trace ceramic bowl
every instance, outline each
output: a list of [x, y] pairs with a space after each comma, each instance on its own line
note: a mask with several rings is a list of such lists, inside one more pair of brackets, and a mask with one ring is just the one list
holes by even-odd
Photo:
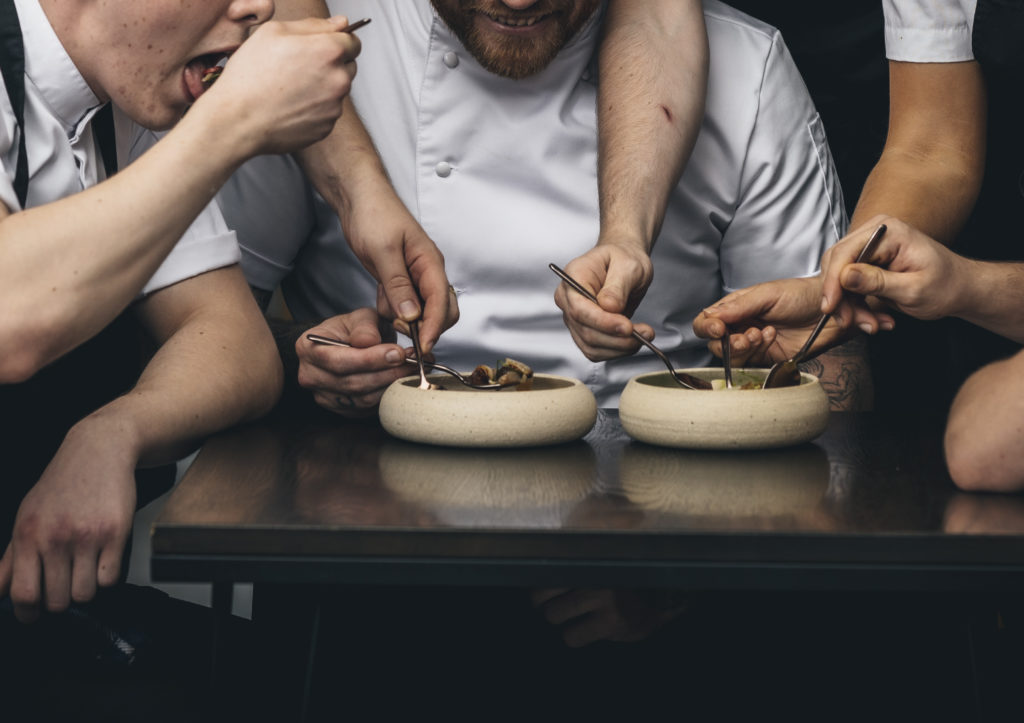
[[579, 439], [593, 427], [597, 416], [596, 401], [591, 391], [578, 380], [546, 374], [534, 374], [533, 389], [521, 392], [513, 388], [498, 390], [476, 390], [459, 385], [446, 375], [430, 375], [430, 382], [447, 386], [445, 390], [422, 390], [418, 388], [419, 377], [415, 376], [397, 380], [385, 391], [380, 404], [380, 421], [385, 430], [399, 439], [436, 445], [460, 447], [522, 447], [557, 444]]
[[[829, 401], [817, 377], [806, 373], [801, 373], [801, 383], [797, 386], [771, 389], [691, 390], [679, 387], [666, 372], [654, 372], [635, 377], [629, 381], [621, 396], [619, 414], [623, 428], [634, 439], [653, 444], [678, 448], [729, 450], [774, 448], [799, 444], [814, 439], [826, 429], [829, 417]], [[735, 369], [734, 381], [747, 378], [763, 382], [767, 369]], [[682, 370], [709, 381], [723, 378], [720, 367]]]

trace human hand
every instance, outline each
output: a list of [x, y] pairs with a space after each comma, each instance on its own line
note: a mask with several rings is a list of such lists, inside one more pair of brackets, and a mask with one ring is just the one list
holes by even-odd
[[[709, 347], [714, 354], [721, 356], [721, 338], [729, 328], [733, 364], [740, 366], [748, 363], [769, 365], [790, 358], [803, 344], [820, 317], [819, 305], [821, 297], [820, 277], [777, 280], [760, 284], [733, 292], [706, 309], [693, 321], [693, 330], [698, 337], [711, 340]], [[816, 354], [845, 340], [846, 332], [840, 321], [832, 320], [825, 327], [811, 352]]]
[[[933, 320], [958, 313], [961, 290], [967, 277], [966, 267], [970, 262], [906, 223], [892, 217], [878, 216], [848, 235], [828, 251], [823, 259], [822, 273], [823, 311], [842, 310], [852, 302], [845, 291], [864, 296], [872, 296], [913, 317], [924, 320]], [[869, 237], [880, 224], [886, 224], [887, 230], [868, 263], [853, 263]], [[868, 317], [860, 316], [858, 321], [869, 322]]]
[[[457, 322], [459, 315], [457, 299], [445, 273], [444, 256], [388, 185], [371, 196], [365, 194], [350, 205], [347, 213], [340, 214], [344, 232], [353, 251], [364, 266], [380, 283], [377, 311], [381, 316], [406, 323], [423, 317], [419, 327], [420, 340], [424, 353], [431, 350], [443, 332]], [[401, 331], [408, 332], [406, 324], [399, 323]]]
[[562, 588], [539, 590], [532, 592], [532, 601], [550, 624], [562, 626], [562, 637], [567, 646], [576, 648], [604, 640], [616, 642], [635, 642], [643, 639], [684, 611], [687, 605], [676, 596], [665, 593], [649, 593], [633, 590], [591, 590]]
[[38, 617], [43, 606], [52, 613], [66, 609], [72, 601], [83, 603], [93, 598], [98, 587], [112, 586], [119, 578], [124, 548], [132, 527], [136, 496], [134, 472], [138, 456], [121, 443], [127, 436], [116, 422], [93, 415], [71, 429], [40, 479], [21, 502], [10, 541], [0, 562], [0, 597], [10, 594], [16, 617], [23, 622], [32, 622]]
[[300, 386], [311, 391], [317, 404], [328, 410], [347, 417], [362, 417], [374, 412], [385, 389], [394, 381], [410, 374], [410, 367], [406, 364], [407, 350], [393, 342], [393, 332], [381, 326], [382, 320], [373, 309], [366, 308], [325, 320], [307, 332], [338, 339], [349, 343], [354, 348], [347, 348], [314, 344], [304, 334], [296, 341], [295, 348], [299, 360], [298, 381]]
[[328, 136], [342, 112], [343, 99], [349, 92], [356, 73], [355, 59], [361, 50], [359, 39], [353, 34], [342, 32], [349, 23], [343, 16], [328, 19], [314, 18], [285, 22], [268, 22], [258, 27], [230, 58], [216, 84], [197, 100], [191, 113], [212, 112], [220, 117], [229, 117], [236, 124], [240, 140], [252, 146], [245, 156], [292, 152]]
[[653, 270], [649, 255], [638, 247], [608, 243], [600, 244], [567, 264], [564, 270], [598, 298], [597, 305], [571, 289], [564, 283], [559, 285], [555, 293], [555, 302], [563, 312], [563, 319], [575, 342], [590, 361], [602, 361], [635, 353], [641, 344], [631, 335], [634, 329], [646, 339], [654, 340], [654, 329], [646, 324], [633, 324], [629, 318], [642, 299], [653, 278]]

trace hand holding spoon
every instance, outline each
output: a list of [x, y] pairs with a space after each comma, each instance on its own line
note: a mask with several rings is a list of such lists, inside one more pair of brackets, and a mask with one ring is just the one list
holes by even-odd
[[[676, 370], [671, 361], [663, 351], [647, 340], [634, 329], [631, 334], [635, 339], [648, 348], [665, 364], [673, 379], [683, 387], [691, 389], [711, 389], [712, 387], [709, 382]], [[596, 304], [598, 303], [597, 298], [577, 281], [555, 264], [550, 263], [549, 268], [573, 289]]]
[[[825, 326], [831, 315], [826, 313], [822, 316], [806, 341], [794, 355], [785, 361], [778, 362], [771, 367], [763, 383], [765, 389], [799, 385], [801, 377], [798, 364], [805, 361], [814, 342]], [[869, 258], [886, 232], [887, 228], [883, 223], [875, 230], [857, 257], [854, 263], [860, 263]], [[726, 341], [722, 349], [728, 345]]]

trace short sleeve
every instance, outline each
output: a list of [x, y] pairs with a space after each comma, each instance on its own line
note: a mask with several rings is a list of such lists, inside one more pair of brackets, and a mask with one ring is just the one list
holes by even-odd
[[234, 232], [229, 230], [217, 206], [211, 202], [192, 223], [167, 257], [143, 288], [142, 295], [146, 295], [202, 273], [238, 263], [240, 259], [240, 253]]
[[[229, 230], [217, 205], [211, 201], [186, 230], [167, 257], [143, 288], [140, 295], [144, 296], [194, 276], [238, 263], [241, 258], [235, 234]], [[162, 135], [135, 126], [131, 129], [129, 139], [129, 162], [133, 161], [157, 142]]]
[[895, 61], [929, 63], [934, 62], [962, 62], [974, 59], [972, 47], [972, 31], [977, 0], [882, 0], [885, 19], [885, 41], [887, 58]]
[[754, 122], [742, 170], [739, 202], [734, 216], [725, 232], [720, 253], [723, 285], [728, 292], [773, 279], [812, 275], [818, 271], [823, 252], [846, 232], [847, 222], [841, 188], [822, 124], [796, 67], [777, 32], [767, 58]]

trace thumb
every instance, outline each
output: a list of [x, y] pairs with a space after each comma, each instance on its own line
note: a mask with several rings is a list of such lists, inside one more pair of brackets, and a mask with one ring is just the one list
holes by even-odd
[[600, 307], [608, 312], [621, 314], [625, 311], [627, 303], [634, 286], [633, 279], [627, 274], [617, 273], [610, 268], [600, 291], [596, 294]]
[[844, 268], [840, 275], [840, 283], [843, 289], [861, 295], [885, 296], [886, 280], [886, 271], [875, 266], [864, 264], [852, 264]]

